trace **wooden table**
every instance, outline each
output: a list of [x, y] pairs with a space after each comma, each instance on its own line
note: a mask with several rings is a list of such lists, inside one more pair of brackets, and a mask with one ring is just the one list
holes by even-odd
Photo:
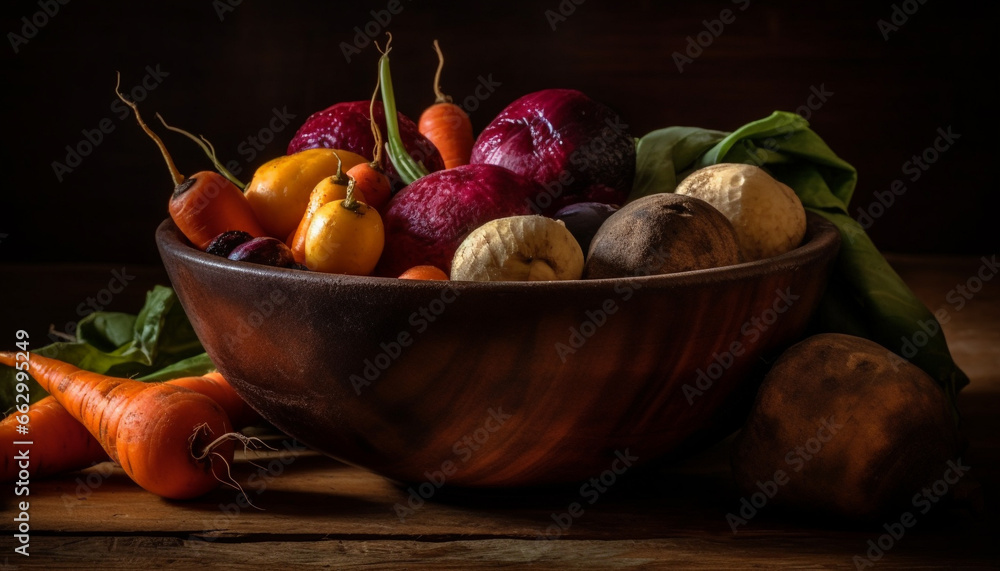
[[[234, 473], [257, 508], [246, 505], [236, 490], [224, 488], [194, 502], [168, 502], [140, 490], [110, 463], [56, 478], [30, 482], [30, 559], [14, 554], [12, 536], [5, 531], [0, 569], [137, 569], [151, 567], [231, 569], [312, 566], [330, 568], [425, 568], [466, 569], [484, 566], [579, 568], [856, 568], [855, 555], [863, 558], [885, 529], [824, 521], [799, 521], [768, 512], [766, 508], [734, 534], [724, 516], [740, 506], [728, 466], [729, 440], [679, 465], [629, 471], [592, 504], [582, 500], [578, 486], [537, 490], [476, 493], [442, 491], [401, 519], [397, 507], [406, 505], [409, 493], [372, 474], [304, 450], [281, 435], [268, 435], [269, 442], [282, 451], [238, 460]], [[983, 262], [976, 258], [893, 257], [893, 264], [931, 310], [945, 307], [951, 319], [943, 326], [956, 359], [973, 380], [959, 399], [971, 445], [964, 459], [985, 493], [985, 510], [979, 513], [961, 509], [930, 511], [873, 565], [878, 568], [997, 568], [1000, 564], [1000, 502], [1000, 414], [1000, 279], [990, 281], [958, 311], [947, 293], [976, 274]], [[21, 276], [26, 303], [11, 319], [44, 313], [44, 307], [74, 307], [74, 300], [94, 289], [92, 285], [61, 287], [43, 284], [69, 270], [4, 267]], [[111, 268], [72, 268], [75, 284], [100, 284]], [[12, 486], [3, 492], [2, 528], [9, 531], [14, 511]], [[137, 299], [147, 283], [161, 279], [158, 270], [144, 270], [130, 288]], [[567, 514], [572, 502], [581, 502], [584, 513]]]

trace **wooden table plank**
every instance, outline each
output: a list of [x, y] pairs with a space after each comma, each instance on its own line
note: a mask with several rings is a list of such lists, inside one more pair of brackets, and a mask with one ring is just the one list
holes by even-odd
[[[82, 536], [78, 537], [44, 537], [38, 541], [38, 554], [45, 558], [48, 570], [89, 568], [133, 570], [148, 565], [150, 555], [155, 553], [157, 561], [175, 568], [246, 569], [249, 563], [258, 568], [286, 568], [315, 567], [333, 569], [420, 569], [465, 570], [489, 566], [505, 568], [606, 569], [650, 568], [665, 569], [705, 569], [760, 568], [839, 569], [854, 568], [852, 545], [839, 545], [842, 541], [811, 538], [784, 539], [765, 542], [722, 542], [700, 538], [596, 541], [539, 541], [512, 539], [457, 540], [444, 542], [408, 540], [351, 540], [335, 539], [288, 542], [216, 543], [204, 547], [180, 538]], [[878, 569], [996, 569], [996, 559], [969, 557], [956, 565], [954, 555], [923, 546], [904, 553], [893, 552], [876, 563]]]
[[[421, 568], [466, 569], [489, 563], [518, 569], [525, 566], [600, 568], [660, 567], [705, 568], [762, 567], [850, 568], [884, 532], [880, 527], [824, 521], [801, 521], [764, 509], [734, 535], [724, 516], [740, 506], [728, 465], [729, 440], [679, 464], [629, 471], [577, 517], [566, 516], [569, 504], [582, 498], [578, 486], [484, 492], [440, 491], [401, 521], [395, 510], [409, 499], [407, 491], [369, 473], [310, 452], [287, 452], [294, 444], [278, 434], [268, 440], [284, 452], [263, 452], [252, 466], [244, 457], [237, 462], [234, 473], [260, 511], [240, 503], [238, 491], [226, 488], [191, 502], [167, 502], [136, 487], [111, 464], [31, 483], [31, 559], [0, 553], [18, 568], [72, 569], [77, 568], [133, 569], [150, 564], [228, 569], [246, 565], [303, 565], [333, 568]], [[895, 266], [929, 308], [951, 308], [944, 330], [957, 360], [973, 380], [959, 399], [970, 441], [966, 459], [986, 495], [985, 512], [973, 513], [960, 509], [937, 510], [922, 518], [875, 564], [880, 568], [997, 568], [1000, 564], [1000, 503], [1000, 343], [1000, 280], [990, 281], [960, 310], [948, 301], [948, 292], [975, 275], [982, 264], [977, 258], [954, 259], [892, 257]], [[15, 499], [9, 489], [0, 494], [3, 529], [9, 529]], [[556, 519], [569, 524], [565, 531], [555, 525]]]

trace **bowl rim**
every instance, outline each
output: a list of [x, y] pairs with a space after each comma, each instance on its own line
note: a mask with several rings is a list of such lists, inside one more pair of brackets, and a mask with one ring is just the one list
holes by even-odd
[[248, 276], [299, 280], [324, 286], [371, 285], [381, 287], [392, 286], [417, 290], [424, 289], [456, 288], [459, 292], [483, 291], [500, 293], [531, 291], [565, 291], [597, 289], [604, 290], [623, 283], [637, 284], [641, 287], [678, 287], [726, 282], [768, 275], [778, 272], [796, 269], [827, 256], [834, 257], [839, 250], [841, 235], [835, 225], [819, 214], [807, 210], [807, 225], [803, 243], [796, 248], [778, 256], [732, 265], [667, 274], [629, 276], [625, 277], [547, 281], [513, 281], [495, 282], [410, 280], [391, 277], [345, 275], [301, 270], [234, 261], [199, 250], [191, 245], [168, 216], [155, 230], [155, 240], [162, 253], [167, 252], [173, 257], [202, 266]]

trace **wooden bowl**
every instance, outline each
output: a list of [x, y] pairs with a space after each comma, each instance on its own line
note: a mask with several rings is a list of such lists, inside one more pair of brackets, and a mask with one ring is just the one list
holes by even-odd
[[231, 261], [193, 249], [169, 220], [159, 226], [155, 238], [173, 285], [211, 359], [244, 399], [279, 429], [329, 455], [399, 481], [482, 487], [515, 486], [577, 481], [704, 445], [740, 425], [755, 393], [762, 362], [799, 339], [823, 292], [841, 238], [833, 225], [811, 214], [803, 246], [782, 256], [734, 266], [669, 275], [584, 281], [480, 283], [415, 281], [313, 273]]

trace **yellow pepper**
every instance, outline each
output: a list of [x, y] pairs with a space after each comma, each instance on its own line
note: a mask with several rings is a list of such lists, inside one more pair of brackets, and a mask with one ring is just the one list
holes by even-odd
[[257, 218], [268, 235], [285, 240], [295, 231], [306, 210], [311, 191], [323, 179], [336, 173], [341, 160], [345, 171], [356, 165], [368, 162], [365, 157], [348, 151], [320, 148], [307, 150], [273, 159], [258, 168], [246, 190], [245, 194]]

